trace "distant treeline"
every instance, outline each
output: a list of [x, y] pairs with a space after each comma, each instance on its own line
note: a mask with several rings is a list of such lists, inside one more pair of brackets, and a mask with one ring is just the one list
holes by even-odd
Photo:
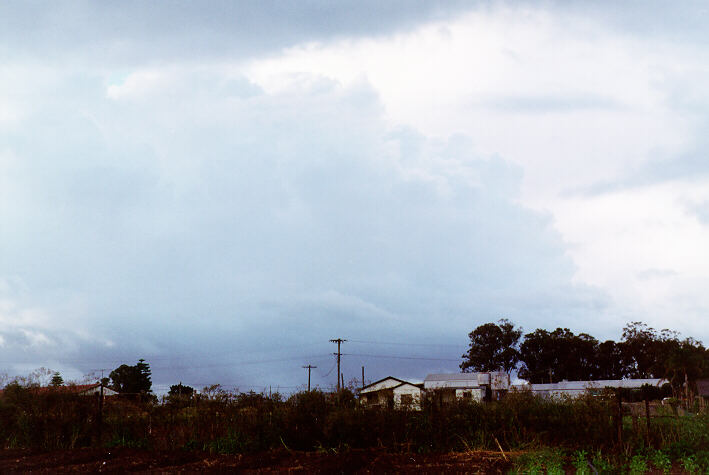
[[709, 377], [709, 351], [700, 342], [690, 338], [681, 339], [678, 332], [665, 329], [658, 331], [640, 322], [632, 322], [624, 328], [621, 341], [606, 340], [602, 342], [587, 333], [575, 334], [567, 328], [558, 328], [552, 331], [539, 329], [523, 335], [523, 330], [508, 320], [503, 319], [495, 323], [488, 323], [479, 326], [469, 334], [470, 347], [460, 366], [463, 371], [488, 371], [503, 370], [509, 373], [516, 371], [520, 377], [532, 383], [546, 383], [564, 380], [592, 380], [634, 378], [665, 378], [676, 388], [693, 385], [697, 379]]

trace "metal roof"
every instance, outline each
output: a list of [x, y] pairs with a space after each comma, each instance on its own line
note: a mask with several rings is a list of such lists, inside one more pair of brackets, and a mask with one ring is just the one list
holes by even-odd
[[544, 391], [583, 391], [587, 389], [592, 389], [596, 388], [601, 389], [608, 387], [617, 388], [639, 388], [646, 384], [659, 387], [664, 380], [660, 379], [625, 379], [623, 380], [606, 380], [584, 381], [563, 381], [556, 383], [548, 383], [525, 385], [515, 385], [515, 387], [529, 387], [533, 392]]
[[456, 373], [450, 374], [430, 374], [426, 376], [425, 381], [473, 381], [477, 383], [478, 379], [478, 373]]

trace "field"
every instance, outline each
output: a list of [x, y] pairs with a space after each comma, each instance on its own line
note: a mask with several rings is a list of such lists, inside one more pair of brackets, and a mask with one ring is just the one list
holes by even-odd
[[31, 388], [15, 387], [5, 390], [0, 400], [0, 472], [51, 471], [269, 471], [315, 473], [419, 472], [548, 473], [649, 473], [705, 473], [709, 468], [709, 413], [695, 409], [684, 411], [654, 403], [650, 420], [625, 405], [621, 413], [613, 395], [590, 396], [578, 399], [546, 400], [524, 393], [510, 393], [503, 400], [485, 403], [465, 402], [442, 404], [435, 394], [423, 401], [423, 411], [362, 407], [351, 392], [325, 393], [318, 391], [297, 393], [286, 399], [277, 394], [231, 393], [217, 390], [189, 398], [173, 398], [159, 403], [153, 398], [109, 398], [99, 406], [97, 398], [76, 396], [61, 392], [37, 394]]
[[122, 471], [149, 472], [201, 471], [255, 473], [345, 473], [392, 472], [405, 473], [426, 472], [442, 473], [458, 472], [505, 473], [512, 467], [512, 463], [504, 459], [500, 453], [478, 452], [442, 454], [393, 454], [381, 449], [356, 449], [338, 453], [288, 451], [284, 449], [257, 454], [219, 455], [193, 451], [154, 451], [121, 448], [117, 449], [80, 449], [43, 452], [16, 449], [0, 451], [0, 472], [5, 473], [32, 471], [36, 473], [73, 472], [101, 472]]

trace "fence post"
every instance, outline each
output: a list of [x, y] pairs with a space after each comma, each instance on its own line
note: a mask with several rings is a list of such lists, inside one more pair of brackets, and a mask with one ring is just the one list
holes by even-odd
[[102, 417], [104, 398], [104, 394], [103, 381], [100, 384], [100, 391], [98, 394], [98, 415], [97, 419], [98, 429], [97, 431], [98, 435], [98, 444], [100, 448], [102, 441]]
[[646, 397], [644, 401], [645, 408], [646, 422], [646, 434], [647, 436], [646, 445], [649, 446], [650, 440], [650, 416], [649, 401], [647, 397]]
[[617, 439], [618, 445], [622, 445], [622, 423], [623, 425], [622, 416], [622, 399], [621, 390], [619, 387], [616, 391], [617, 404], [616, 427], [617, 435]]

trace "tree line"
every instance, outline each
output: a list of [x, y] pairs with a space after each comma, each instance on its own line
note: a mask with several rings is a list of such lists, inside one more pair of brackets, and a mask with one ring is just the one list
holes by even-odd
[[566, 380], [593, 380], [635, 378], [666, 378], [674, 387], [693, 386], [697, 380], [709, 376], [709, 351], [700, 342], [690, 337], [681, 339], [678, 332], [666, 329], [658, 331], [641, 322], [631, 322], [624, 327], [621, 340], [617, 342], [612, 340], [601, 341], [586, 333], [575, 334], [567, 328], [557, 328], [552, 331], [538, 329], [523, 335], [524, 330], [505, 318], [495, 323], [487, 323], [479, 326], [469, 333], [470, 347], [464, 355], [460, 368], [465, 372], [502, 370], [509, 374], [516, 372], [518, 376], [532, 383], [551, 383]]

